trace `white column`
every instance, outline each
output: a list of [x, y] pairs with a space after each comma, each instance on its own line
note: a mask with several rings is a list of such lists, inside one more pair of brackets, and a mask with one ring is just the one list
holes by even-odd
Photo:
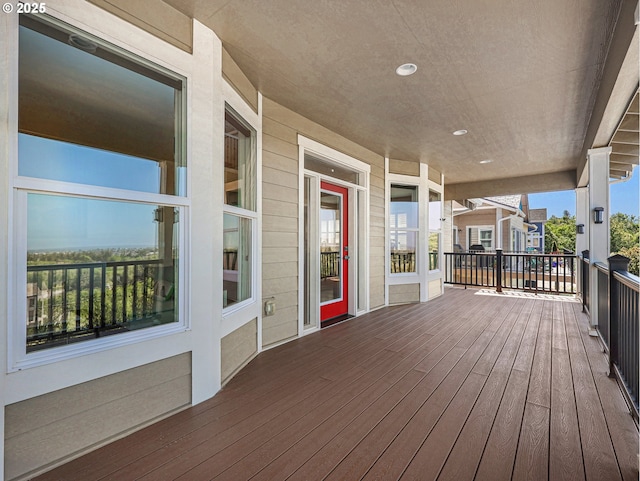
[[428, 277], [429, 265], [429, 191], [428, 168], [427, 164], [420, 163], [420, 182], [418, 200], [419, 198], [419, 210], [420, 214], [419, 225], [419, 241], [418, 239], [419, 252], [416, 258], [421, 259], [420, 264], [417, 268], [419, 273], [420, 291], [420, 302], [425, 302], [429, 300], [429, 295], [428, 291], [429, 287]]
[[[598, 324], [598, 316], [596, 307], [597, 297], [597, 271], [594, 264], [598, 262], [606, 264], [610, 249], [609, 228], [609, 159], [611, 151], [611, 146], [588, 150], [587, 159], [589, 175], [588, 202], [589, 210], [587, 214], [588, 220], [589, 257], [590, 261], [590, 301], [592, 305], [590, 309], [590, 319], [592, 332]], [[595, 223], [594, 212], [596, 208], [603, 208], [603, 223]]]
[[[579, 187], [575, 189], [576, 197], [576, 225], [578, 226], [582, 225], [582, 233], [576, 233], [576, 244], [575, 251], [577, 255], [581, 256], [582, 252], [589, 249], [589, 191], [588, 187]], [[585, 288], [582, 284], [582, 263], [578, 261], [577, 277], [578, 291], [581, 296], [584, 296]]]

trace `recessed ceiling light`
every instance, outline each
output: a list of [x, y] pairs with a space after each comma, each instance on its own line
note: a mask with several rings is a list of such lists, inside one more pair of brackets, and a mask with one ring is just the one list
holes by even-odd
[[453, 132], [453, 135], [458, 136], [464, 135], [468, 133], [469, 132], [465, 129], [461, 129]]
[[411, 63], [405, 63], [407, 64], [400, 65], [396, 70], [396, 74], [400, 76], [408, 76], [413, 74], [417, 71], [417, 67], [415, 64]]
[[493, 160], [491, 159], [487, 159], [479, 161], [480, 164], [487, 164], [493, 162]]

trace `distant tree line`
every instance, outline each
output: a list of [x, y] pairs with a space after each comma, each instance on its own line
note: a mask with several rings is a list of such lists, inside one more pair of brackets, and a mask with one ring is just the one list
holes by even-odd
[[[630, 259], [629, 272], [639, 276], [640, 264], [640, 225], [638, 217], [622, 213], [616, 213], [610, 217], [610, 246], [611, 254], [620, 254]], [[545, 225], [545, 252], [560, 252], [564, 251], [575, 252], [576, 230], [576, 218], [565, 210], [562, 217], [552, 216]]]
[[140, 247], [136, 248], [108, 248], [85, 250], [72, 250], [49, 252], [43, 252], [29, 251], [27, 254], [27, 263], [29, 266], [36, 265], [59, 264], [75, 264], [105, 262], [112, 262], [136, 260], [144, 260], [157, 258], [158, 252], [156, 247]]

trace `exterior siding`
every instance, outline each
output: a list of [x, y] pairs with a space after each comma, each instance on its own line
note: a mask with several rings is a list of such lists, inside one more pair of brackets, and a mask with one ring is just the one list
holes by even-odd
[[389, 285], [389, 304], [394, 304], [415, 303], [420, 302], [420, 284]]
[[435, 279], [437, 280], [433, 280], [429, 281], [428, 286], [428, 298], [429, 300], [433, 299], [442, 295], [442, 279]]
[[[462, 214], [454, 218], [454, 223], [460, 231], [459, 236], [460, 244], [464, 250], [469, 247], [467, 244], [467, 226], [494, 226], [494, 238], [496, 234], [495, 226], [496, 224], [496, 214], [495, 209], [486, 209], [488, 210], [473, 211], [467, 214]], [[495, 237], [494, 239], [494, 246], [495, 244]]]
[[231, 333], [221, 339], [221, 376], [223, 384], [227, 382], [230, 378], [249, 362], [258, 353], [257, 328], [257, 318], [248, 323]]
[[32, 472], [63, 462], [127, 434], [191, 404], [191, 353], [180, 355], [16, 403], [5, 407], [5, 476], [8, 480], [25, 476]]
[[192, 19], [161, 0], [140, 0], [133, 2], [129, 0], [87, 0], [90, 2], [144, 30], [185, 51], [191, 53], [193, 46]]
[[243, 99], [252, 107], [255, 112], [258, 112], [258, 93], [256, 88], [251, 83], [225, 49], [223, 47], [222, 52], [222, 75]]
[[393, 174], [399, 174], [415, 176], [420, 176], [420, 162], [402, 161], [404, 160], [389, 159], [389, 172]]
[[297, 138], [298, 134], [315, 140], [371, 165], [370, 188], [370, 307], [375, 308], [384, 304], [384, 157], [375, 154], [268, 99], [263, 97], [263, 150], [262, 154], [263, 182], [263, 278], [263, 298], [275, 296], [277, 308], [275, 315], [263, 318], [263, 347], [267, 347], [297, 336], [298, 322], [298, 208], [299, 194], [298, 190], [299, 150]]

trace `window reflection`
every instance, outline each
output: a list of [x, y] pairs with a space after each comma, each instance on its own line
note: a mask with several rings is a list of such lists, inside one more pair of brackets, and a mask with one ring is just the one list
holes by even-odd
[[224, 180], [225, 204], [251, 210], [256, 210], [256, 191], [255, 154], [256, 150], [255, 137], [255, 131], [248, 127], [231, 113], [227, 111], [225, 115], [225, 176]]
[[183, 81], [165, 74], [133, 59], [85, 39], [94, 48], [84, 50], [70, 45], [70, 33], [21, 14], [19, 34], [19, 172], [21, 176], [172, 195], [186, 195], [186, 177], [181, 130]]
[[390, 216], [389, 220], [390, 230], [390, 273], [412, 273], [417, 272], [416, 258], [419, 221], [418, 186], [391, 185], [390, 200]]
[[223, 307], [227, 307], [251, 298], [251, 263], [252, 243], [251, 220], [230, 214], [224, 213], [223, 259]]
[[178, 266], [180, 255], [178, 241], [179, 224], [177, 212], [173, 207], [30, 193], [27, 197], [27, 352], [178, 321]]

